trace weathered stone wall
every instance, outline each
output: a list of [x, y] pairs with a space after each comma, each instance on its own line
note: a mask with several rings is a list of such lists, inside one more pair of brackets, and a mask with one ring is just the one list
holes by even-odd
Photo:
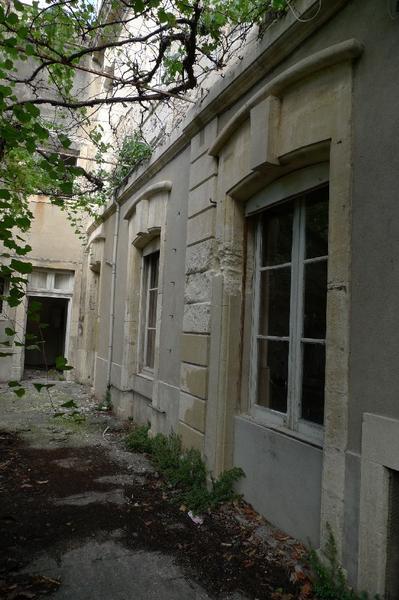
[[[385, 5], [368, 0], [324, 2], [318, 18], [310, 19], [319, 3], [305, 0], [298, 3], [298, 10], [308, 11], [306, 24], [296, 21], [292, 14], [273, 26], [251, 54], [232, 70], [188, 117], [182, 128], [146, 167], [133, 174], [120, 194], [120, 231], [117, 266], [117, 297], [113, 341], [112, 396], [119, 413], [151, 424], [151, 432], [178, 430], [185, 445], [201, 449], [210, 469], [216, 474], [234, 464], [245, 467], [246, 475], [239, 488], [255, 507], [284, 529], [316, 546], [326, 538], [326, 522], [331, 525], [340, 555], [353, 583], [357, 582], [360, 547], [359, 585], [384, 594], [387, 532], [385, 517], [379, 517], [375, 549], [365, 526], [369, 514], [387, 506], [386, 469], [399, 469], [386, 444], [378, 447], [378, 462], [374, 464], [370, 423], [382, 438], [379, 414], [389, 418], [390, 435], [394, 437], [399, 421], [396, 394], [396, 292], [395, 254], [397, 249], [395, 167], [397, 139], [388, 133], [396, 119], [391, 98], [396, 97], [397, 42], [398, 22], [390, 18]], [[330, 206], [325, 407], [324, 435], [274, 424], [251, 405], [251, 342], [253, 290], [254, 221], [258, 210], [317, 186], [329, 180]], [[161, 241], [161, 274], [154, 376], [145, 375], [138, 364], [142, 250], [155, 231]], [[112, 242], [115, 214], [110, 208], [105, 223], [104, 271], [101, 275], [99, 338], [96, 343], [96, 394], [105, 393]], [[381, 485], [382, 501], [367, 500], [373, 471]], [[379, 293], [370, 293], [370, 271], [379, 283]], [[368, 576], [370, 556], [377, 556], [372, 577]], [[380, 98], [383, 83], [390, 91]]]

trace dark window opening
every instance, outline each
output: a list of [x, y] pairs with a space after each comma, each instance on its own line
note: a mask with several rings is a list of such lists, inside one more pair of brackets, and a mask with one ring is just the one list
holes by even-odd
[[387, 557], [386, 580], [386, 592], [385, 596], [386, 600], [399, 600], [399, 471], [390, 471], [389, 490], [389, 494], [387, 538]]

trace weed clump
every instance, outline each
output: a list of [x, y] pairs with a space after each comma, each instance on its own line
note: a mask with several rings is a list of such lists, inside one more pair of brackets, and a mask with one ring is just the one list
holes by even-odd
[[151, 444], [152, 440], [148, 436], [149, 426], [146, 425], [138, 427], [131, 433], [125, 438], [125, 444], [128, 450], [133, 452], [146, 453], [151, 453]]
[[153, 439], [148, 436], [149, 426], [139, 426], [126, 439], [126, 446], [130, 451], [141, 452], [150, 454], [154, 465], [176, 491], [176, 500], [182, 503], [196, 514], [200, 513], [236, 498], [238, 494], [234, 493], [234, 483], [244, 476], [243, 470], [238, 467], [226, 471], [217, 479], [211, 478], [211, 485], [209, 490], [207, 486], [207, 469], [199, 451], [195, 449], [183, 449], [180, 436], [174, 433], [167, 436], [158, 433]]
[[[323, 558], [320, 558], [316, 551], [310, 550], [309, 560], [313, 573], [313, 590], [317, 600], [371, 600], [367, 592], [356, 593], [348, 584], [347, 579], [343, 569], [339, 562], [336, 544], [330, 525], [327, 523], [328, 535], [327, 542], [322, 552]], [[377, 594], [373, 600], [381, 600]]]

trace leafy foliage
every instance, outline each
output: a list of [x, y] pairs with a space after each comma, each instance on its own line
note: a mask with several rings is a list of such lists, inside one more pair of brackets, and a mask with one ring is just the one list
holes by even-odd
[[[0, 229], [0, 240], [5, 248], [0, 273], [10, 280], [9, 305], [14, 306], [23, 298], [26, 275], [30, 272], [29, 262], [14, 258], [26, 256], [32, 248], [21, 237], [28, 231], [32, 218], [28, 200], [30, 196], [40, 194], [49, 197], [52, 202], [68, 213], [71, 221], [78, 231], [79, 212], [91, 210], [111, 197], [112, 187], [119, 184], [133, 166], [151, 154], [151, 148], [136, 134], [128, 134], [122, 145], [113, 174], [108, 179], [101, 161], [110, 146], [103, 140], [103, 129], [98, 123], [94, 108], [120, 104], [137, 103], [145, 110], [152, 102], [180, 95], [197, 84], [201, 57], [205, 58], [206, 69], [223, 67], [232, 44], [243, 37], [254, 23], [262, 24], [265, 13], [284, 13], [287, 0], [173, 0], [129, 0], [114, 0], [106, 2], [98, 14], [89, 0], [48, 0], [45, 8], [35, 0], [31, 5], [15, 0], [11, 5], [0, 5], [0, 189], [0, 209], [3, 217]], [[98, 150], [91, 169], [66, 162], [63, 153], [69, 153], [77, 139], [85, 139]], [[110, 53], [110, 61], [117, 65], [112, 75], [107, 72], [104, 65], [105, 52]], [[163, 89], [151, 84], [161, 76]], [[86, 77], [81, 87], [77, 83], [82, 74]], [[104, 83], [110, 80], [112, 84], [108, 92]], [[146, 34], [137, 35], [139, 24]], [[111, 184], [104, 190], [104, 180]]]
[[207, 486], [207, 470], [199, 451], [195, 449], [183, 449], [180, 436], [173, 433], [168, 436], [157, 434], [153, 439], [148, 436], [149, 426], [139, 426], [126, 439], [126, 447], [135, 452], [141, 452], [150, 454], [153, 462], [156, 467], [177, 491], [177, 501], [181, 502], [194, 512], [199, 513], [215, 507], [223, 503], [233, 500], [236, 496], [233, 488], [235, 483], [245, 475], [242, 469], [236, 467], [221, 474], [218, 479], [211, 478], [211, 485], [209, 490]]
[[116, 166], [111, 175], [111, 184], [116, 187], [120, 185], [125, 177], [136, 167], [151, 156], [152, 152], [151, 146], [144, 140], [140, 136], [139, 132], [134, 132], [133, 135], [126, 136], [123, 140], [122, 145], [116, 159]]
[[[96, 216], [99, 208], [113, 197], [114, 190], [133, 167], [150, 156], [152, 149], [137, 132], [128, 129], [115, 163], [110, 165], [106, 157], [112, 156], [112, 144], [105, 137], [101, 123], [107, 119], [114, 133], [113, 109], [118, 106], [126, 109], [133, 105], [146, 112], [159, 101], [181, 98], [210, 70], [223, 68], [231, 55], [239, 48], [254, 23], [263, 28], [266, 15], [276, 16], [284, 13], [288, 0], [111, 0], [106, 0], [98, 14], [91, 0], [47, 0], [45, 5], [35, 0], [30, 4], [15, 0], [0, 6], [0, 276], [8, 280], [7, 304], [15, 308], [24, 298], [28, 275], [33, 270], [28, 258], [31, 248], [25, 239], [33, 219], [29, 198], [43, 196], [66, 213], [77, 235], [84, 239], [83, 224], [86, 215]], [[71, 158], [78, 147], [84, 147], [84, 158], [77, 165]], [[56, 367], [63, 370], [70, 368], [65, 362]], [[99, 114], [106, 106], [108, 111], [107, 118]], [[0, 357], [11, 356], [6, 347]], [[26, 345], [22, 339], [14, 344]], [[115, 111], [118, 118], [123, 116], [121, 112]]]
[[[315, 595], [318, 600], [369, 600], [370, 598], [366, 592], [357, 593], [348, 585], [346, 577], [338, 558], [336, 543], [330, 526], [327, 524], [328, 532], [328, 537], [327, 542], [322, 554], [324, 558], [320, 558], [316, 552], [312, 550], [309, 557], [314, 576], [313, 581], [313, 587]], [[379, 600], [379, 596], [375, 595], [373, 600]]]

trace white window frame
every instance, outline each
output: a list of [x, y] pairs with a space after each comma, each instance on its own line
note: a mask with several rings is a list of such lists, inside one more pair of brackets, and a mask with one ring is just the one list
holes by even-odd
[[[293, 198], [286, 198], [285, 202], [295, 202], [294, 209], [291, 262], [267, 267], [261, 267], [262, 224], [260, 217], [256, 225], [255, 246], [254, 291], [253, 298], [250, 383], [251, 413], [255, 420], [267, 426], [283, 430], [288, 433], [312, 442], [318, 445], [322, 445], [324, 432], [324, 426], [301, 418], [302, 367], [303, 366], [302, 343], [313, 343], [325, 346], [325, 340], [303, 337], [301, 329], [303, 323], [304, 301], [304, 265], [329, 259], [328, 255], [305, 259], [305, 219], [306, 191]], [[287, 412], [284, 413], [256, 404], [258, 379], [258, 339], [264, 339], [274, 341], [284, 341], [289, 344], [288, 353], [288, 371]], [[260, 318], [261, 272], [285, 266], [291, 266], [290, 319], [288, 336], [265, 336], [258, 333]]]
[[[142, 270], [140, 323], [139, 328], [140, 334], [139, 357], [139, 366], [140, 374], [153, 379], [154, 374], [156, 355], [156, 339], [158, 319], [160, 275], [160, 239], [156, 238], [147, 244], [142, 251]], [[157, 288], [149, 288], [149, 284], [151, 277], [151, 270], [146, 267], [146, 258], [155, 253], [159, 253], [158, 268], [158, 284]], [[157, 290], [156, 323], [155, 328], [149, 328], [148, 326], [150, 291]], [[149, 367], [146, 363], [148, 336], [148, 329], [155, 330], [154, 351], [154, 367]]]
[[[74, 277], [75, 275], [73, 271], [64, 270], [55, 270], [39, 269], [33, 268], [32, 274], [40, 272], [46, 274], [46, 283], [45, 287], [37, 287], [32, 285], [30, 278], [28, 280], [28, 293], [32, 292], [33, 293], [38, 291], [47, 294], [47, 293], [57, 295], [66, 296], [70, 296], [73, 294], [74, 284]], [[66, 289], [55, 288], [55, 279], [56, 275], [69, 275], [71, 286]]]

